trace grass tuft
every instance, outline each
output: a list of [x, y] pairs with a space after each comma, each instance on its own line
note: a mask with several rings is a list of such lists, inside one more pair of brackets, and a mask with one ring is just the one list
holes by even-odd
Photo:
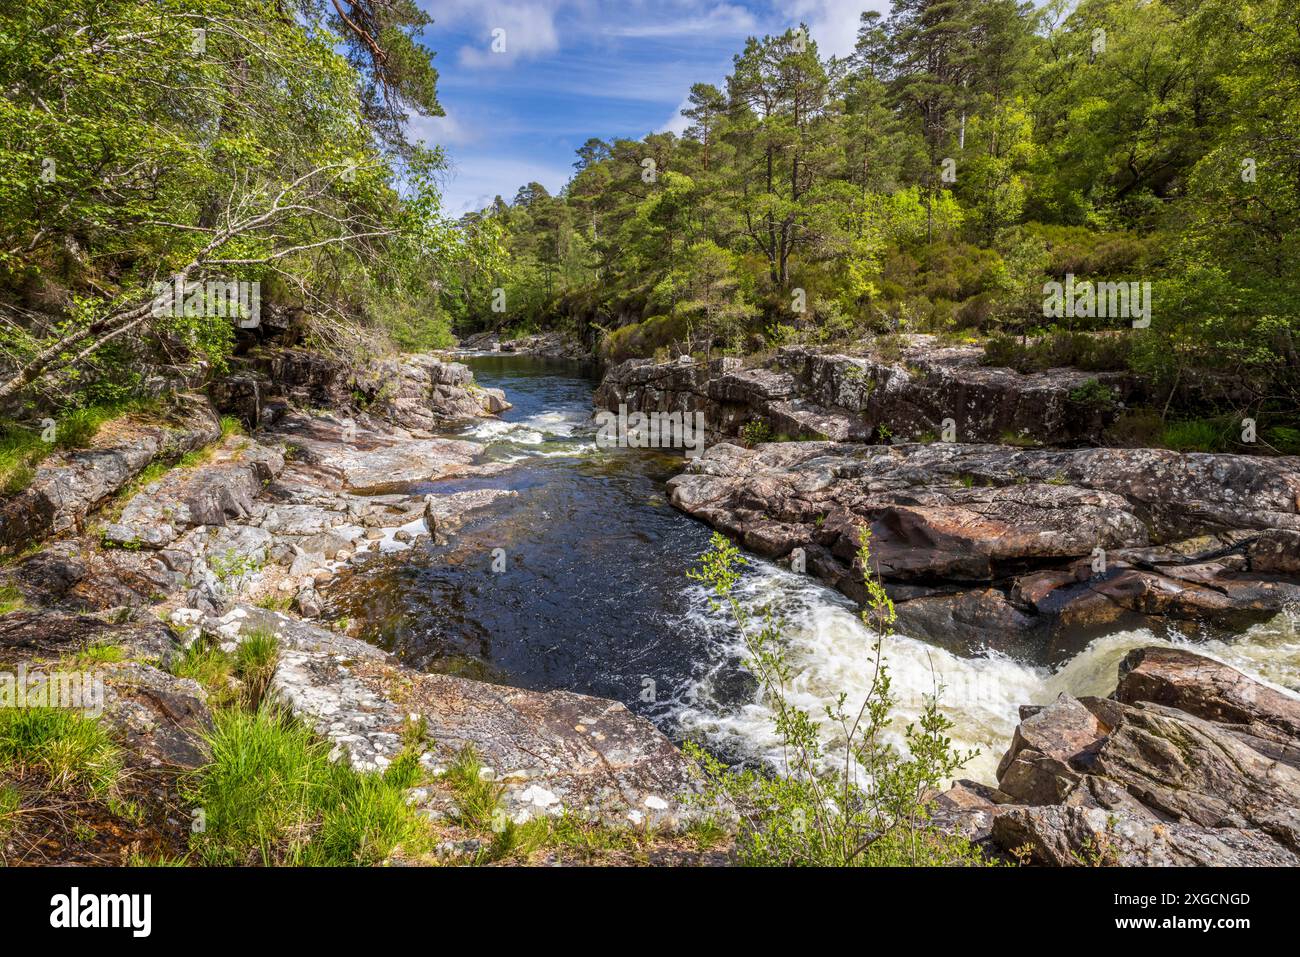
[[477, 750], [470, 744], [461, 749], [443, 775], [443, 780], [453, 791], [460, 821], [465, 826], [488, 830], [498, 823], [498, 815], [503, 786], [483, 774], [483, 766]]
[[278, 640], [273, 633], [264, 629], [255, 629], [244, 637], [235, 654], [235, 673], [244, 684], [246, 701], [250, 709], [256, 710], [261, 704], [269, 687], [279, 660], [280, 652]]
[[25, 602], [21, 593], [15, 586], [8, 584], [0, 585], [0, 616], [8, 613], [25, 609]]
[[47, 708], [0, 709], [0, 768], [20, 772], [32, 769], [44, 775], [50, 788], [83, 787], [98, 795], [107, 795], [118, 782], [122, 769], [121, 751], [99, 721], [70, 710]]
[[344, 764], [329, 761], [329, 746], [299, 721], [265, 706], [254, 712], [232, 709], [217, 712], [209, 739], [211, 762], [193, 776], [191, 797], [206, 813], [206, 830], [194, 839], [201, 861], [208, 864], [240, 864], [340, 866], [377, 864], [388, 858], [396, 847], [420, 834], [422, 824], [405, 799], [405, 785], [411, 780], [410, 761], [402, 758], [385, 775], [361, 774]]

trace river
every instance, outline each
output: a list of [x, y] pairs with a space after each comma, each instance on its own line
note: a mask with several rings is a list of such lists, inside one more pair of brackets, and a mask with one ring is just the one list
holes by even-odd
[[[681, 456], [637, 450], [596, 448], [592, 403], [594, 371], [579, 364], [517, 355], [466, 356], [481, 386], [503, 388], [514, 407], [498, 419], [481, 420], [447, 435], [482, 443], [486, 460], [513, 464], [496, 476], [431, 482], [417, 491], [439, 494], [484, 487], [512, 489], [519, 493], [477, 513], [444, 545], [430, 543], [377, 559], [341, 580], [330, 593], [331, 613], [364, 623], [362, 636], [398, 654], [411, 666], [539, 690], [564, 689], [622, 701], [680, 742], [689, 737], [729, 760], [777, 759], [771, 713], [744, 667], [738, 636], [685, 574], [707, 546], [710, 530], [667, 504], [663, 483], [683, 466]], [[938, 686], [956, 747], [980, 751], [962, 775], [990, 782], [1018, 720], [1018, 704], [1049, 701], [1059, 693], [1108, 695], [1115, 687], [1117, 662], [1133, 647], [1169, 643], [1144, 631], [1124, 631], [1094, 641], [1072, 659], [1053, 670], [1028, 646], [1018, 658], [990, 653], [968, 659], [906, 636], [890, 636], [884, 647], [902, 717], [914, 716]], [[818, 717], [842, 690], [859, 703], [871, 673], [873, 638], [844, 596], [808, 577], [752, 556], [739, 590], [751, 610], [770, 605], [780, 620], [795, 678], [791, 697]], [[1300, 631], [1294, 618], [1282, 616], [1226, 642], [1195, 641], [1195, 648], [1277, 686], [1300, 692]]]

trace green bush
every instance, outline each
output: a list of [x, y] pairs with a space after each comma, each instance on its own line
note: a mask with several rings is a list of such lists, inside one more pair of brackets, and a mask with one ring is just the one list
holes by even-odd
[[842, 742], [827, 752], [819, 725], [810, 713], [793, 704], [786, 692], [794, 673], [784, 654], [780, 624], [767, 612], [761, 621], [754, 622], [734, 595], [743, 556], [723, 535], [715, 533], [710, 548], [689, 576], [711, 588], [715, 608], [727, 610], [747, 650], [746, 663], [775, 714], [774, 723], [787, 765], [777, 774], [727, 768], [697, 745], [688, 745], [702, 781], [702, 792], [686, 798], [705, 809], [725, 808], [740, 820], [737, 848], [746, 863], [757, 865], [871, 866], [979, 864], [984, 859], [966, 838], [947, 834], [931, 823], [928, 800], [974, 753], [955, 752], [947, 735], [952, 723], [938, 710], [938, 694], [928, 701], [918, 721], [905, 728], [906, 755], [883, 742], [896, 702], [881, 647], [892, 631], [895, 611], [881, 584], [870, 573], [869, 531], [861, 530], [859, 558], [868, 598], [861, 617], [876, 636], [872, 686], [862, 702], [849, 711], [846, 694], [826, 710], [825, 718], [842, 733]]
[[1070, 391], [1069, 396], [1070, 401], [1083, 405], [1107, 407], [1115, 403], [1116, 399], [1114, 391], [1094, 378], [1090, 378], [1082, 385]]
[[773, 430], [769, 422], [762, 418], [752, 418], [741, 427], [741, 438], [746, 444], [751, 446], [771, 442], [773, 438]]

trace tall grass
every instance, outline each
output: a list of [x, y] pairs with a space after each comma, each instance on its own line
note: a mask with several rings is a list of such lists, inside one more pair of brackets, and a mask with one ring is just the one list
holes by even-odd
[[108, 795], [118, 780], [122, 769], [121, 751], [98, 720], [86, 717], [76, 711], [50, 708], [0, 708], [0, 767], [18, 771], [33, 770], [43, 774], [50, 788], [83, 787], [98, 795]]
[[258, 708], [266, 695], [279, 660], [279, 646], [276, 637], [268, 630], [256, 629], [244, 636], [235, 654], [235, 673], [243, 683], [247, 703], [252, 710]]
[[194, 839], [202, 862], [210, 864], [317, 865], [328, 866], [380, 864], [400, 844], [420, 833], [419, 819], [405, 801], [405, 790], [412, 782], [410, 760], [396, 762], [387, 775], [361, 774], [344, 764], [329, 761], [329, 746], [298, 720], [265, 706], [253, 711], [230, 709], [217, 712], [208, 740], [212, 760], [191, 779], [192, 800], [205, 811], [206, 830]]

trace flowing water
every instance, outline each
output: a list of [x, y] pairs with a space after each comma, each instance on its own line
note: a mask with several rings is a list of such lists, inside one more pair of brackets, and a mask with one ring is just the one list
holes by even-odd
[[[498, 420], [484, 420], [449, 434], [483, 444], [485, 460], [512, 464], [495, 476], [432, 482], [418, 490], [438, 495], [475, 488], [508, 488], [518, 493], [476, 513], [445, 545], [429, 543], [377, 559], [342, 581], [330, 594], [334, 612], [366, 623], [364, 636], [394, 651], [415, 667], [541, 690], [565, 689], [622, 701], [678, 740], [693, 738], [729, 759], [776, 758], [772, 716], [743, 665], [738, 636], [685, 573], [707, 546], [710, 530], [667, 504], [663, 483], [683, 466], [682, 456], [628, 449], [596, 449], [592, 411], [593, 371], [577, 364], [497, 354], [466, 358], [481, 386], [503, 388], [514, 407]], [[1111, 693], [1121, 657], [1136, 646], [1170, 643], [1143, 631], [1125, 631], [1095, 640], [1074, 658], [1053, 670], [1028, 647], [1020, 659], [995, 654], [966, 658], [906, 636], [890, 637], [883, 648], [903, 715], [914, 716], [938, 685], [956, 746], [981, 752], [962, 774], [989, 782], [1018, 721], [1018, 704], [1048, 701], [1064, 690], [1076, 695]], [[874, 640], [847, 599], [813, 579], [752, 557], [739, 591], [748, 608], [771, 607], [781, 621], [794, 672], [793, 699], [816, 716], [842, 691], [859, 703], [872, 674]], [[1279, 687], [1300, 691], [1300, 624], [1285, 615], [1227, 642], [1195, 642], [1195, 648]]]

